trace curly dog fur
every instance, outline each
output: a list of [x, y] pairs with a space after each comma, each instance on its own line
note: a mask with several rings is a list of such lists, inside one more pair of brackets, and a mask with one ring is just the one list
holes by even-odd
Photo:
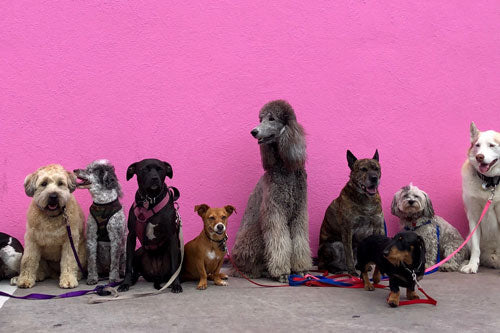
[[[416, 233], [424, 239], [426, 246], [426, 268], [435, 265], [438, 251], [442, 260], [458, 248], [464, 240], [456, 228], [439, 216], [435, 215], [432, 203], [426, 193], [410, 183], [409, 185], [402, 188], [395, 194], [392, 202], [391, 209], [392, 214], [400, 218], [400, 223], [401, 229], [410, 230]], [[463, 247], [457, 254], [439, 268], [442, 271], [458, 271], [469, 254], [467, 247]], [[439, 227], [439, 250], [438, 247], [437, 232], [436, 227]]]
[[[92, 285], [97, 284], [99, 280], [99, 275], [109, 276], [109, 282], [119, 282], [120, 276], [124, 276], [125, 262], [125, 244], [126, 224], [125, 215], [119, 199], [122, 195], [122, 191], [115, 172], [114, 166], [106, 160], [96, 160], [88, 165], [85, 169], [76, 169], [74, 172], [80, 181], [77, 185], [78, 188], [84, 189], [88, 189], [92, 196], [93, 201], [87, 221], [87, 242], [88, 269], [87, 284]], [[97, 213], [96, 217], [93, 213]]]
[[24, 252], [21, 262], [21, 268], [19, 277], [14, 277], [11, 283], [16, 283], [19, 288], [30, 288], [34, 286], [36, 281], [41, 281], [50, 276], [56, 278], [59, 273], [59, 287], [64, 288], [73, 288], [78, 286], [78, 280], [81, 276], [69, 242], [63, 211], [65, 207], [74, 243], [77, 249], [79, 258], [82, 264], [86, 263], [84, 229], [84, 214], [72, 193], [76, 187], [76, 177], [72, 172], [66, 171], [61, 165], [53, 164], [41, 168], [26, 177], [24, 184], [26, 194], [33, 199], [28, 209]]
[[[310, 269], [312, 265], [309, 243], [306, 172], [304, 166], [306, 158], [306, 147], [303, 127], [297, 122], [294, 110], [286, 101], [278, 100], [267, 103], [259, 112], [260, 125], [250, 132], [259, 141], [262, 163], [265, 172], [250, 195], [244, 215], [242, 219], [232, 253], [234, 261], [240, 270], [252, 278], [266, 276], [283, 281], [292, 272], [304, 272]], [[232, 275], [239, 276], [233, 270]]]

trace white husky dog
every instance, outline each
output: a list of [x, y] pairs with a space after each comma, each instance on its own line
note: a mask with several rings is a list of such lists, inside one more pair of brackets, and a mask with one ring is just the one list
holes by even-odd
[[470, 129], [471, 139], [471, 145], [468, 151], [468, 157], [462, 168], [462, 179], [463, 199], [468, 220], [470, 231], [476, 226], [488, 198], [494, 193], [493, 201], [480, 226], [472, 237], [470, 244], [471, 254], [469, 263], [461, 268], [462, 273], [477, 273], [479, 264], [494, 268], [500, 268], [500, 188], [499, 184], [500, 180], [500, 133], [491, 130], [483, 132], [479, 131], [475, 124], [471, 123]]

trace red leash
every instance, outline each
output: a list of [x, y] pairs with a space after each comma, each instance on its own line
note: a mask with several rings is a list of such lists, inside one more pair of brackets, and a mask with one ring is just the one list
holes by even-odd
[[[328, 271], [323, 271], [323, 275], [322, 278], [326, 278], [334, 282], [334, 284], [322, 282], [320, 277], [318, 277], [308, 274], [303, 277], [294, 277], [291, 279], [295, 282], [303, 282], [302, 284], [307, 286], [328, 287], [358, 288], [364, 288], [364, 283], [360, 278], [352, 276], [348, 274], [337, 274], [328, 276]], [[424, 294], [427, 299], [421, 299], [400, 301], [399, 305], [401, 306], [415, 304], [426, 304], [437, 305], [437, 301], [431, 297], [420, 287], [417, 289]], [[242, 272], [238, 268], [230, 255], [229, 250], [227, 250], [227, 257], [236, 271], [249, 282], [257, 286], [269, 288], [270, 287], [291, 287], [291, 284], [283, 285], [268, 285], [259, 283], [254, 281], [249, 278]], [[374, 284], [375, 288], [385, 289], [388, 287], [380, 284], [379, 284]]]

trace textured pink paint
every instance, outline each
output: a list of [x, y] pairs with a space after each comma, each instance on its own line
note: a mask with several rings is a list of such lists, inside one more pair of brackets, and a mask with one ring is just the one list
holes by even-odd
[[[258, 121], [257, 112], [264, 103], [280, 97], [290, 101], [307, 132], [310, 229], [311, 244], [315, 255], [324, 210], [345, 184], [349, 173], [344, 152], [349, 148], [359, 157], [371, 156], [378, 147], [384, 174], [380, 189], [390, 233], [397, 229], [396, 219], [389, 212], [393, 193], [411, 181], [430, 194], [437, 212], [466, 233], [466, 221], [461, 200], [460, 168], [468, 145], [468, 122], [475, 120], [480, 129], [500, 128], [500, 8], [497, 1], [386, 1], [382, 2], [298, 1], [206, 1], [196, 2], [66, 1], [34, 2], [14, 1], [0, 9], [0, 200], [1, 210], [0, 229], [21, 238], [25, 229], [25, 213], [30, 199], [25, 196], [22, 184], [25, 176], [40, 166], [56, 162], [70, 169], [82, 167], [96, 158], [107, 158], [115, 165], [125, 193], [123, 204], [129, 208], [136, 188], [136, 181], [125, 182], [126, 166], [145, 157], [157, 157], [173, 164], [174, 177], [170, 184], [178, 187], [186, 241], [198, 234], [203, 224], [192, 208], [201, 203], [218, 206], [233, 204], [239, 212], [230, 219], [229, 233], [232, 244], [249, 195], [262, 173], [258, 145], [249, 133]], [[91, 198], [85, 190], [75, 194], [86, 212]]]

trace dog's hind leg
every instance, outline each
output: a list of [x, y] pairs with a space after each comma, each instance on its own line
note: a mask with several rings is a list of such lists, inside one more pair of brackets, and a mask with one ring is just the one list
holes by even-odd
[[86, 232], [87, 240], [86, 242], [88, 255], [87, 260], [87, 270], [88, 268], [87, 283], [89, 285], [94, 285], [98, 283], [97, 258], [97, 224], [95, 220], [92, 215], [89, 215], [87, 222], [87, 234]]
[[[472, 236], [470, 242], [471, 255], [470, 256], [469, 263], [460, 268], [461, 273], [477, 273], [480, 261], [480, 255], [481, 253], [480, 248], [481, 230], [480, 226]], [[469, 223], [469, 230], [472, 231], [476, 226], [480, 216], [482, 209], [479, 205], [474, 202], [469, 202], [468, 207], [466, 204], [466, 210], [467, 216]], [[484, 218], [486, 220], [490, 217], [486, 214]], [[487, 223], [491, 221], [484, 221], [483, 221], [483, 223]]]
[[299, 215], [295, 219], [290, 222], [290, 229], [292, 246], [291, 265], [292, 272], [299, 273], [305, 272], [311, 269], [312, 265], [311, 253], [309, 243], [308, 216], [307, 207], [303, 207], [299, 212]]

